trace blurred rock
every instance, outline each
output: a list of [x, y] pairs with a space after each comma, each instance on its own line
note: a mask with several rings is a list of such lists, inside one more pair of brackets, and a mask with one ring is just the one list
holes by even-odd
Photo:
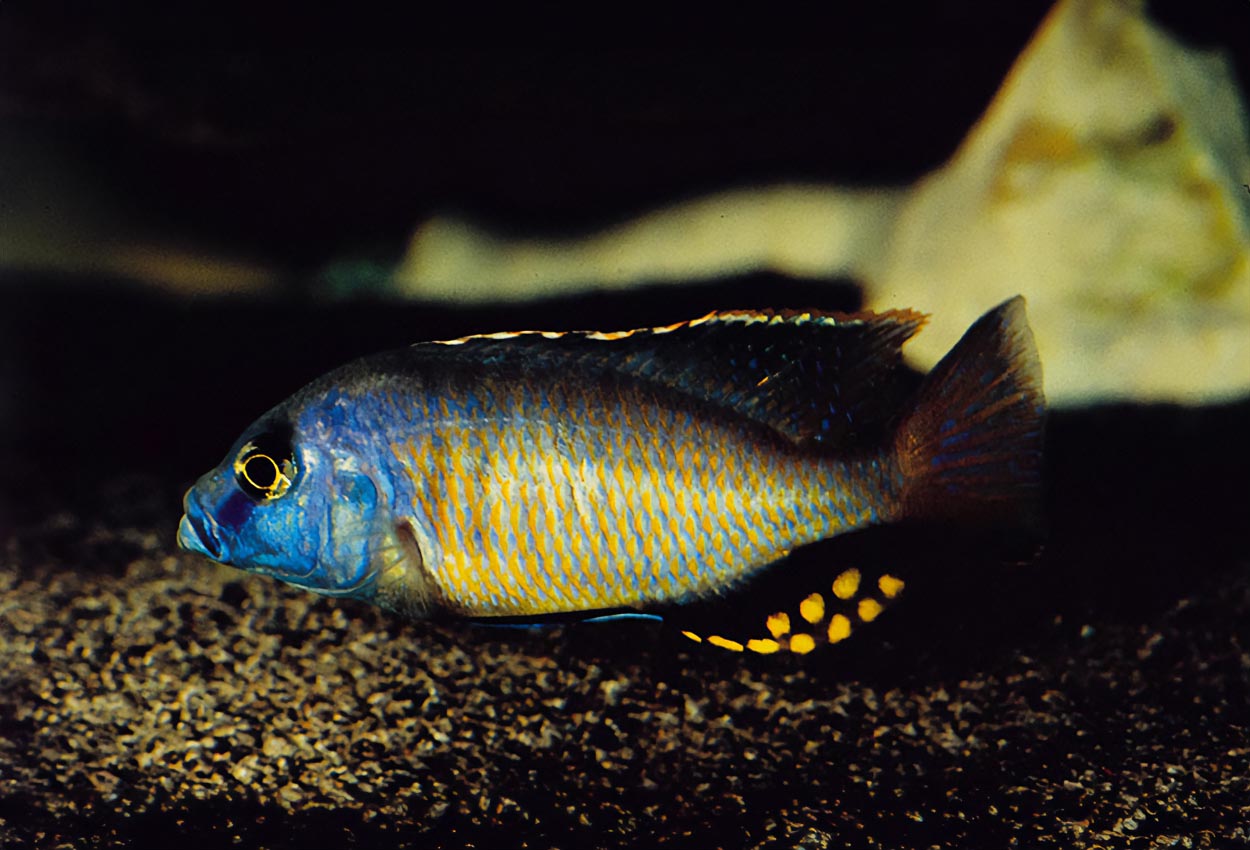
[[979, 313], [1016, 292], [1027, 296], [1052, 402], [1069, 406], [1116, 399], [1205, 403], [1250, 393], [1250, 191], [1243, 186], [1250, 173], [1246, 112], [1225, 58], [1187, 49], [1144, 16], [1141, 3], [1124, 0], [1062, 0], [1017, 61], [988, 110], [947, 165], [907, 189], [856, 191], [830, 186], [779, 186], [724, 192], [664, 209], [580, 240], [504, 240], [460, 219], [434, 218], [417, 230], [394, 284], [413, 297], [462, 300], [529, 298], [586, 289], [733, 275], [766, 268], [801, 277], [851, 276], [861, 281], [869, 308], [911, 307], [932, 313], [931, 326], [908, 347], [917, 367], [929, 368]]
[[874, 307], [900, 303], [933, 313], [932, 325], [913, 343], [911, 355], [926, 365], [937, 361], [980, 307], [1021, 292], [1027, 295], [1051, 401], [1067, 404], [1112, 399], [1196, 402], [1220, 400], [1250, 391], [1250, 199], [1238, 175], [1250, 175], [1246, 114], [1224, 59], [1184, 49], [1142, 16], [1139, 4], [1105, 0], [1068, 0], [1057, 6], [1011, 72], [990, 109], [946, 167], [917, 184], [897, 224], [884, 263], [869, 274], [868, 299]]
[[274, 293], [283, 276], [273, 265], [246, 257], [171, 226], [151, 213], [139, 211], [128, 197], [126, 187], [85, 163], [80, 153], [50, 137], [21, 127], [0, 125], [0, 269], [14, 279], [25, 270], [59, 273], [102, 283], [120, 278], [187, 295], [207, 293]]

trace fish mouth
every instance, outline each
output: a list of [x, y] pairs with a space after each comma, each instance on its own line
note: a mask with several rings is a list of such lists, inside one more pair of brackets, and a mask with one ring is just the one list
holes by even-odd
[[192, 510], [189, 504], [187, 510], [180, 522], [177, 537], [178, 545], [185, 550], [201, 554], [215, 561], [221, 561], [224, 548], [212, 521]]

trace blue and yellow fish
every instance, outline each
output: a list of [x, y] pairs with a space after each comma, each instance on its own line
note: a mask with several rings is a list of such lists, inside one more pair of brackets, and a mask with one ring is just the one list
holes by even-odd
[[[587, 620], [627, 612], [673, 611], [744, 588], [797, 547], [863, 527], [909, 519], [1010, 517], [1028, 507], [1038, 491], [1044, 401], [1038, 359], [1019, 296], [981, 317], [903, 405], [897, 402], [902, 346], [925, 322], [918, 313], [719, 312], [670, 326], [621, 332], [500, 333], [418, 345], [356, 361], [316, 380], [249, 426], [221, 463], [188, 491], [177, 539], [183, 548], [323, 594], [362, 599], [415, 618], [447, 614], [500, 623], [573, 615]], [[902, 577], [847, 567], [795, 591], [792, 606], [761, 610], [757, 619], [689, 637], [731, 650], [803, 652], [844, 639], [903, 591]]]

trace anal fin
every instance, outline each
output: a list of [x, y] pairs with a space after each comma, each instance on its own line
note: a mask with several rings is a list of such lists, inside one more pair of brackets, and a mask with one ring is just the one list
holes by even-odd
[[690, 641], [717, 649], [747, 654], [770, 655], [781, 653], [805, 655], [823, 647], [845, 642], [882, 616], [883, 612], [904, 595], [908, 581], [903, 571], [876, 564], [873, 559], [831, 560], [815, 557], [796, 564], [797, 557], [775, 564], [763, 575], [723, 597], [671, 608], [664, 612], [665, 622]]
[[[724, 595], [664, 610], [665, 624], [684, 636], [673, 639], [747, 655], [806, 655], [835, 645], [840, 651], [877, 653], [883, 646], [927, 648], [948, 639], [968, 622], [982, 621], [999, 603], [996, 577], [1003, 571], [1035, 563], [1042, 548], [1033, 530], [1008, 528], [972, 529], [941, 524], [902, 522], [853, 532], [803, 547]], [[876, 646], [875, 633], [885, 644]]]

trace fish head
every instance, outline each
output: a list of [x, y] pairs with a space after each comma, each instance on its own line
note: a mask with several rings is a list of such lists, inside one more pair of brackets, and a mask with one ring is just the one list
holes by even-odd
[[362, 467], [357, 451], [325, 437], [325, 429], [300, 427], [279, 411], [271, 412], [246, 430], [219, 465], [199, 479], [184, 496], [184, 514], [177, 533], [180, 547], [221, 563], [265, 575], [326, 595], [368, 597], [386, 536], [377, 534], [381, 517], [379, 489]]

